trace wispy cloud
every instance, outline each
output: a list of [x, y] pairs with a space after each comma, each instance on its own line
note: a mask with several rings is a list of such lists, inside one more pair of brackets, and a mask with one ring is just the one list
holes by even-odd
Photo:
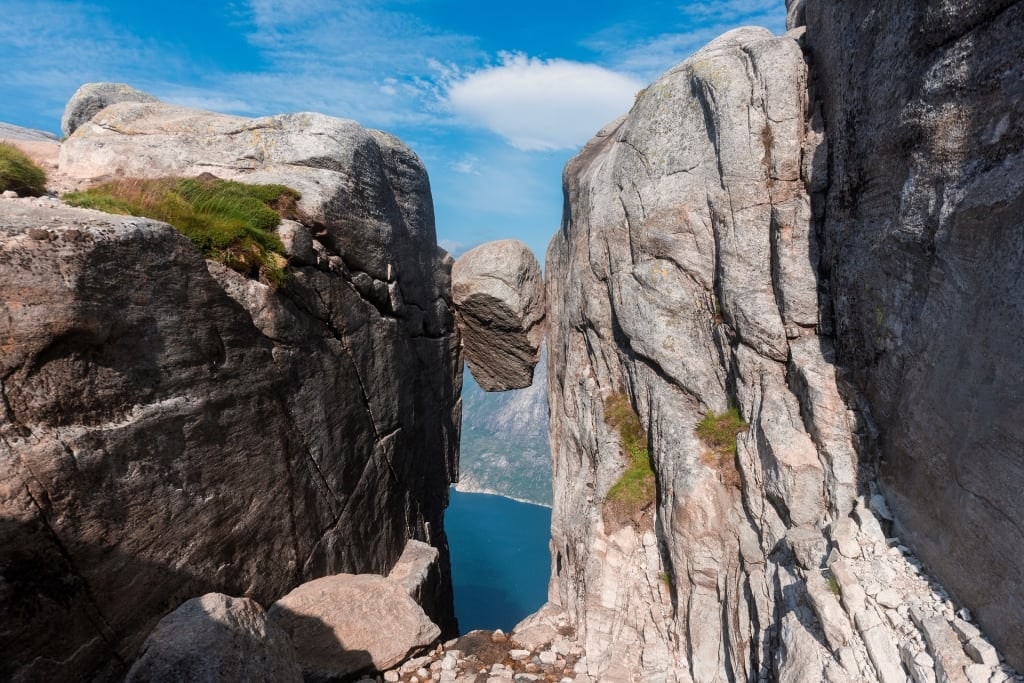
[[763, 26], [779, 34], [785, 30], [785, 0], [721, 0], [714, 2], [689, 2], [679, 5], [675, 21], [656, 33], [646, 32], [632, 22], [613, 24], [585, 39], [582, 44], [599, 54], [606, 65], [618, 71], [632, 74], [641, 79], [649, 82], [726, 31], [742, 26]]
[[452, 110], [466, 121], [497, 133], [520, 150], [551, 150], [572, 148], [581, 145], [606, 123], [629, 109], [637, 92], [645, 85], [635, 78], [591, 64], [560, 60], [542, 60], [519, 54], [504, 53], [500, 64], [470, 73], [450, 84], [447, 91], [447, 101]]

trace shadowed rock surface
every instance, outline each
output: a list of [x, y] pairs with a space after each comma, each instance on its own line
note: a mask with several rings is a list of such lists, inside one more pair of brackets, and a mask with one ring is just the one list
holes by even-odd
[[12, 199], [0, 204], [0, 345], [0, 473], [0, 510], [19, 530], [4, 540], [0, 648], [5, 675], [63, 680], [83, 675], [118, 679], [157, 620], [190, 597], [213, 591], [252, 598], [266, 605], [305, 581], [340, 572], [387, 574], [411, 537], [433, 545], [441, 554], [424, 602], [446, 633], [455, 631], [443, 513], [457, 466], [462, 359], [449, 301], [451, 259], [437, 248], [428, 179], [417, 157], [393, 136], [313, 113], [253, 121], [149, 103], [121, 102], [103, 110], [62, 145], [62, 163], [72, 179], [85, 167], [98, 176], [215, 173], [240, 180], [283, 183], [302, 191], [303, 226], [291, 226], [292, 267], [280, 291], [203, 258], [190, 242], [165, 224], [56, 206], [51, 202]]
[[278, 625], [269, 621], [262, 607], [252, 600], [212, 593], [188, 601], [162, 619], [146, 640], [138, 657], [126, 677], [126, 683], [220, 683], [228, 681], [251, 681], [255, 683], [301, 683], [302, 675], [290, 638]]
[[840, 360], [863, 388], [870, 406], [882, 481], [901, 534], [956, 598], [967, 604], [1018, 670], [1024, 666], [1024, 462], [1024, 290], [1019, 276], [1024, 269], [1024, 25], [1024, 3], [1008, 1], [880, 4], [860, 1], [841, 4], [807, 0], [808, 35], [830, 140], [830, 185], [825, 206], [823, 262], [831, 282]]
[[399, 583], [379, 576], [342, 574], [323, 578], [301, 585], [277, 601], [269, 610], [269, 619], [287, 631], [294, 645], [306, 681], [329, 681], [363, 671], [385, 671], [437, 640], [441, 633]]
[[484, 244], [465, 253], [455, 263], [452, 270], [452, 294], [463, 342], [466, 362], [479, 386], [486, 391], [506, 391], [530, 386], [544, 336], [544, 286], [539, 264], [530, 249], [519, 240], [502, 240]]

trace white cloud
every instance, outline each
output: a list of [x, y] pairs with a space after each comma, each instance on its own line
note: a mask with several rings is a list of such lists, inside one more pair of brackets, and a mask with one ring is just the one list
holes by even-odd
[[466, 121], [497, 133], [520, 150], [551, 150], [577, 147], [589, 139], [605, 124], [627, 111], [632, 105], [636, 94], [645, 84], [633, 77], [594, 65], [563, 60], [540, 60], [523, 54], [505, 54], [501, 55], [501, 64], [470, 73], [450, 83], [447, 90], [447, 103], [452, 111]]
[[458, 173], [476, 175], [480, 174], [478, 167], [480, 160], [478, 157], [472, 154], [466, 154], [458, 160], [453, 161], [449, 164], [452, 169]]

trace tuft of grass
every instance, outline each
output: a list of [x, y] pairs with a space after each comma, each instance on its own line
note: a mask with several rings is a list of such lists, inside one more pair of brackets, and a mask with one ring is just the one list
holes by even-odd
[[741, 484], [740, 475], [735, 462], [737, 451], [737, 438], [738, 434], [749, 429], [749, 425], [741, 417], [737, 408], [732, 408], [720, 414], [709, 411], [696, 426], [696, 435], [710, 448], [711, 453], [702, 458], [702, 462], [718, 470], [724, 484], [738, 488]]
[[21, 196], [39, 196], [45, 193], [46, 176], [45, 172], [31, 161], [27, 156], [14, 146], [8, 143], [0, 143], [0, 192], [11, 190], [15, 191]]
[[605, 505], [613, 507], [616, 519], [631, 518], [654, 502], [656, 493], [655, 478], [647, 442], [647, 435], [640, 422], [639, 417], [624, 392], [611, 395], [605, 402], [604, 409], [606, 423], [619, 432], [622, 447], [629, 460], [627, 469], [609, 490], [606, 497]]
[[827, 583], [829, 591], [838, 596], [841, 592], [840, 585], [835, 577], [829, 577]]
[[220, 179], [208, 174], [192, 178], [124, 179], [106, 183], [85, 191], [66, 194], [63, 198], [68, 204], [112, 213], [151, 218], [169, 223], [188, 238], [209, 258], [216, 260], [249, 277], [260, 277], [277, 289], [286, 279], [284, 247], [275, 231], [282, 216], [294, 214], [299, 193], [283, 185], [252, 185]]

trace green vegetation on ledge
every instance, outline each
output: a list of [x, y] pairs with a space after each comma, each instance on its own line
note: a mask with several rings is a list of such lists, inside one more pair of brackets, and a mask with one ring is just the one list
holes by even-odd
[[86, 191], [66, 194], [63, 198], [68, 204], [112, 213], [151, 218], [169, 223], [188, 238], [209, 258], [216, 260], [249, 277], [262, 277], [275, 288], [283, 284], [285, 277], [284, 247], [275, 231], [282, 216], [291, 217], [296, 213], [295, 205], [300, 193], [282, 185], [253, 185], [224, 180], [206, 174], [193, 178], [124, 179], [106, 183]]
[[711, 449], [711, 453], [702, 457], [702, 461], [718, 471], [724, 484], [740, 488], [740, 475], [735, 462], [737, 451], [737, 437], [739, 433], [749, 429], [749, 425], [743, 420], [737, 408], [731, 408], [719, 415], [710, 410], [696, 426], [696, 432], [699, 438]]
[[619, 479], [608, 491], [605, 502], [605, 517], [614, 519], [621, 524], [627, 520], [633, 519], [655, 501], [656, 490], [654, 473], [648, 448], [647, 435], [640, 422], [639, 416], [633, 408], [628, 397], [623, 392], [611, 395], [604, 403], [604, 415], [606, 423], [619, 432], [623, 450], [629, 459], [629, 466]]
[[11, 190], [22, 196], [38, 196], [45, 193], [46, 176], [44, 171], [37, 166], [23, 153], [13, 145], [6, 143], [0, 143], [0, 192]]

